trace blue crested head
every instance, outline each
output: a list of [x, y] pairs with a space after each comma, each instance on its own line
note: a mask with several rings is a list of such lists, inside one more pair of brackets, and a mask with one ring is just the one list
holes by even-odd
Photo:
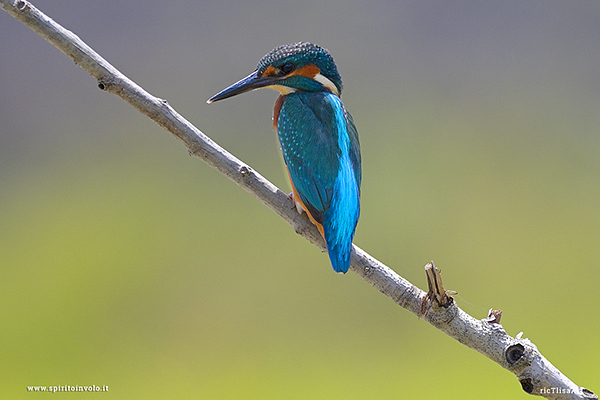
[[295, 89], [307, 91], [330, 91], [341, 95], [342, 87], [342, 81], [333, 58], [327, 50], [317, 45], [307, 42], [300, 42], [281, 46], [274, 49], [260, 60], [257, 67], [257, 71], [260, 76], [279, 75], [284, 78], [278, 83]]
[[255, 89], [267, 87], [276, 89], [285, 95], [296, 91], [317, 92], [328, 92], [340, 96], [342, 89], [342, 81], [332, 56], [327, 50], [317, 45], [305, 41], [281, 46], [274, 49], [267, 54], [260, 60], [256, 69], [253, 73], [218, 93], [209, 99], [208, 103], [224, 99]]

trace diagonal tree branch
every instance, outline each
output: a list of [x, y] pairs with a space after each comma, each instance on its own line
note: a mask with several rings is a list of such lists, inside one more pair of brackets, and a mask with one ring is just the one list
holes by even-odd
[[[443, 288], [440, 273], [432, 263], [426, 266], [429, 288], [428, 294], [416, 287], [358, 247], [353, 247], [351, 270], [397, 304], [424, 319], [436, 328], [489, 358], [518, 377], [524, 391], [550, 399], [599, 399], [594, 393], [576, 385], [549, 362], [531, 341], [518, 334], [516, 338], [510, 337], [499, 323], [501, 312], [490, 310], [490, 316], [479, 321], [462, 311]], [[65, 29], [25, 0], [0, 0], [0, 7], [30, 28], [71, 58], [95, 78], [100, 89], [115, 94], [160, 125], [183, 143], [191, 153], [221, 172], [272, 210], [294, 228], [296, 232], [323, 250], [325, 245], [317, 230], [304, 215], [298, 214], [288, 196], [254, 170], [218, 145], [175, 111], [166, 101], [153, 96], [118, 71], [73, 33]]]

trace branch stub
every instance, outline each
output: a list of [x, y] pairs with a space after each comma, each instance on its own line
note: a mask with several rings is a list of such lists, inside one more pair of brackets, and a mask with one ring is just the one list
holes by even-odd
[[505, 356], [507, 361], [510, 365], [513, 365], [519, 361], [523, 356], [525, 351], [525, 347], [518, 343], [513, 345], [509, 346], [505, 352]]
[[523, 378], [525, 379], [521, 379], [520, 382], [522, 386], [522, 388], [526, 393], [530, 394], [533, 392], [534, 388], [531, 378]]

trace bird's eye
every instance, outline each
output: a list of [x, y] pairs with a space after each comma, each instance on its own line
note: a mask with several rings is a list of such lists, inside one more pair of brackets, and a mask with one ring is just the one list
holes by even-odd
[[294, 64], [290, 63], [286, 63], [280, 68], [280, 72], [284, 75], [288, 74], [294, 70]]

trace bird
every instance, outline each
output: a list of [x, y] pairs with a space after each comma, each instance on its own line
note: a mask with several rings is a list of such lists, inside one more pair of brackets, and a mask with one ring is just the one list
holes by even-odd
[[342, 81], [332, 55], [324, 48], [310, 42], [298, 42], [277, 47], [265, 55], [251, 74], [212, 96], [206, 103], [211, 103], [238, 95], [258, 88], [272, 88], [278, 90], [280, 94], [275, 103], [273, 114], [273, 127], [277, 131], [285, 163], [292, 187], [291, 196], [299, 213], [305, 212], [310, 220], [318, 229], [325, 242], [334, 272], [345, 273], [349, 270], [353, 240], [360, 213], [361, 181], [362, 175], [360, 145], [357, 131], [352, 117], [341, 101]]

